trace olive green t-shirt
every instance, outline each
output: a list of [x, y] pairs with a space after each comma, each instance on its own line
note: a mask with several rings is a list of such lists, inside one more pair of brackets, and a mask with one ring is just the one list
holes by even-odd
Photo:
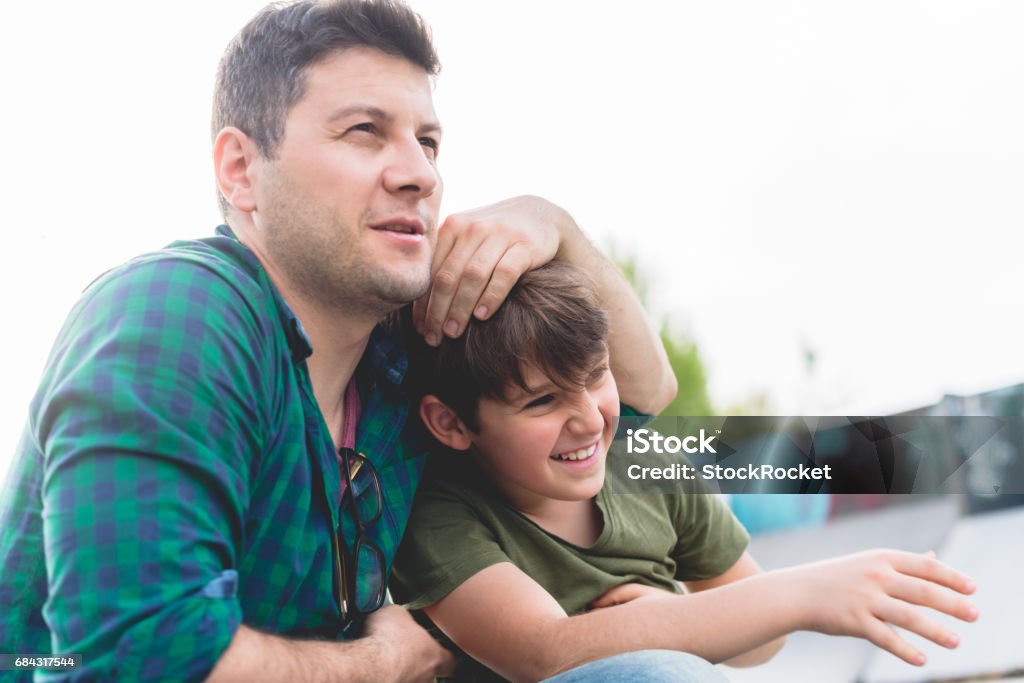
[[472, 457], [464, 454], [433, 454], [414, 504], [409, 524], [395, 561], [390, 587], [396, 600], [414, 610], [434, 604], [477, 572], [497, 563], [511, 562], [536, 581], [555, 598], [568, 615], [583, 613], [590, 602], [617, 585], [633, 581], [681, 593], [677, 580], [703, 580], [721, 575], [739, 559], [748, 544], [749, 536], [724, 503], [713, 494], [619, 494], [609, 492], [609, 479], [617, 468], [607, 468], [605, 485], [595, 498], [603, 517], [603, 529], [593, 547], [580, 547], [551, 534], [505, 504], [499, 492], [475, 464]]

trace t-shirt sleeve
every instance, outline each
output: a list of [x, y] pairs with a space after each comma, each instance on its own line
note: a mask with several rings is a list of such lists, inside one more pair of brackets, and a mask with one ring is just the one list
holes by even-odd
[[678, 541], [671, 554], [677, 565], [675, 579], [680, 580], [704, 580], [718, 577], [733, 566], [746, 549], [749, 542], [749, 535], [725, 503], [719, 496], [709, 493], [687, 493], [667, 496], [670, 509], [674, 506]]
[[491, 529], [481, 518], [481, 514], [472, 504], [468, 496], [458, 491], [456, 484], [440, 484], [429, 471], [416, 497], [407, 530], [396, 556], [390, 587], [395, 600], [411, 609], [417, 609], [434, 604], [479, 571], [496, 564], [510, 561]]

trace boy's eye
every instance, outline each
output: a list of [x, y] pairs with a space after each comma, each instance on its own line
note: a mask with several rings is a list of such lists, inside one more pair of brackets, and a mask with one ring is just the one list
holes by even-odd
[[554, 400], [554, 396], [550, 394], [547, 394], [531, 401], [524, 407], [528, 408], [532, 408], [542, 406]]
[[604, 378], [609, 369], [607, 366], [602, 366], [593, 370], [590, 374], [588, 380], [588, 384], [596, 383], [597, 382]]

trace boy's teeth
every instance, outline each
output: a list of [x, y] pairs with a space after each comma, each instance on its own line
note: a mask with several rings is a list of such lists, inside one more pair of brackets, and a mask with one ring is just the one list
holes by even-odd
[[591, 447], [586, 447], [569, 452], [558, 454], [554, 457], [561, 460], [568, 460], [572, 461], [585, 459], [591, 455]]

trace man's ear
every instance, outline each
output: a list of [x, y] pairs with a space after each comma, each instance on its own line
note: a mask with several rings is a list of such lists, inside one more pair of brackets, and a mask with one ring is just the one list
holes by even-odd
[[423, 422], [436, 439], [454, 450], [465, 451], [472, 445], [471, 432], [454, 411], [434, 395], [426, 395], [421, 399], [419, 409], [420, 416]]
[[226, 127], [219, 132], [214, 143], [214, 170], [218, 188], [229, 204], [240, 212], [252, 212], [256, 207], [252, 181], [254, 162], [260, 158], [258, 147], [250, 137], [236, 127]]

